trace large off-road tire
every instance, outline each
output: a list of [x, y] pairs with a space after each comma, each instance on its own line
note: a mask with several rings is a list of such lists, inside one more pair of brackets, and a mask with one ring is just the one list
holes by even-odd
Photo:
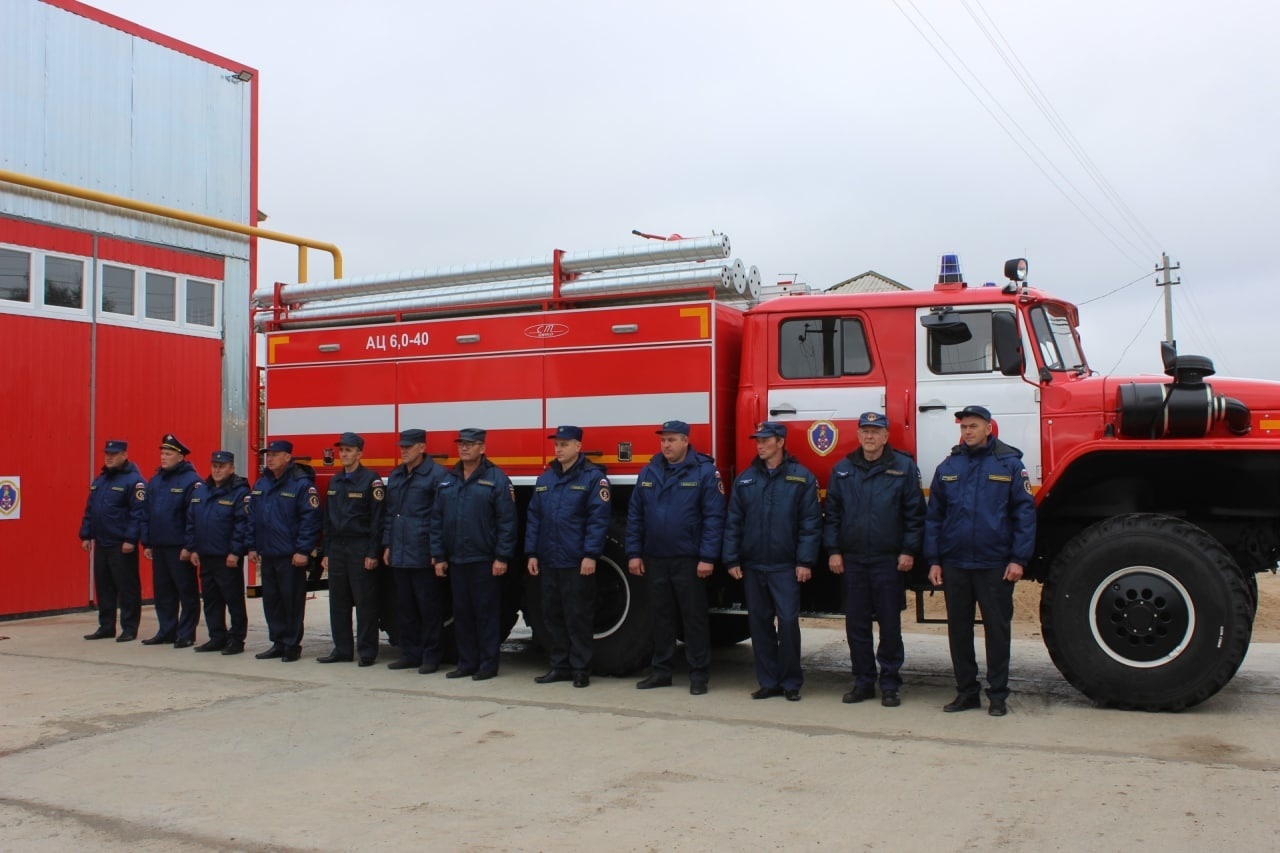
[[[652, 633], [647, 579], [628, 574], [622, 543], [611, 535], [607, 541], [605, 554], [597, 561], [592, 671], [601, 675], [624, 675], [646, 666], [652, 655]], [[534, 641], [545, 649], [547, 644], [542, 614], [540, 578], [526, 577], [523, 611], [525, 619], [532, 630]]]
[[1197, 526], [1168, 516], [1128, 513], [1092, 525], [1067, 544], [1053, 562], [1042, 593], [1040, 612], [1045, 643], [1055, 664], [1070, 683], [1100, 705], [1149, 710], [1181, 710], [1210, 698], [1231, 679], [1245, 656], [1251, 636], [1253, 606], [1242, 573], [1223, 546]]
[[598, 561], [594, 630], [593, 671], [606, 675], [625, 675], [636, 671], [650, 663], [653, 647], [648, 579], [628, 573], [620, 542], [616, 548], [612, 542], [605, 555]]

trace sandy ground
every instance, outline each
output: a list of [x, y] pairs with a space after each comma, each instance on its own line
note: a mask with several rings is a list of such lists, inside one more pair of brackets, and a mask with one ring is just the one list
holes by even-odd
[[[745, 644], [716, 653], [710, 695], [690, 697], [681, 672], [673, 689], [638, 692], [630, 679], [597, 678], [587, 690], [531, 682], [546, 666], [541, 654], [510, 643], [498, 678], [484, 683], [312, 661], [329, 649], [325, 596], [309, 602], [305, 659], [291, 664], [79, 638], [96, 626], [88, 613], [0, 623], [0, 850], [44, 851], [367, 850], [958, 850], [1273, 849], [1280, 826], [1280, 740], [1273, 735], [1280, 704], [1280, 645], [1255, 643], [1236, 678], [1211, 700], [1179, 715], [1096, 710], [1057, 675], [1038, 639], [1015, 639], [1011, 715], [941, 714], [953, 692], [944, 640], [933, 633], [910, 633], [902, 708], [841, 704], [849, 663], [842, 630], [814, 625], [804, 629], [806, 680], [803, 702], [752, 701], [751, 648]], [[250, 651], [268, 645], [259, 605], [251, 605]]]

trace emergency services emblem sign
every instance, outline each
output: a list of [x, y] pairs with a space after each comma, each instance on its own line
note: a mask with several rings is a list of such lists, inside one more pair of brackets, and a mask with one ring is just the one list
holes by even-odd
[[21, 502], [20, 477], [14, 476], [12, 477], [0, 477], [0, 520], [18, 519], [20, 515]]
[[808, 441], [812, 449], [820, 456], [825, 456], [832, 452], [836, 446], [838, 439], [838, 431], [835, 425], [829, 421], [816, 421], [810, 426], [807, 432]]

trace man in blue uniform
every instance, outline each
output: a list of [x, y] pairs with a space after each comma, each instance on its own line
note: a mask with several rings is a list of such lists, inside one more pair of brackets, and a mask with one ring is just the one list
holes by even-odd
[[724, 562], [733, 578], [744, 581], [756, 674], [759, 686], [751, 698], [764, 699], [784, 695], [788, 701], [800, 701], [802, 684], [800, 616], [800, 584], [809, 581], [818, 559], [823, 529], [817, 479], [785, 449], [787, 426], [779, 422], [762, 422], [751, 436], [757, 443], [757, 458], [734, 482], [729, 502], [724, 541]]
[[454, 626], [459, 665], [445, 676], [451, 678], [470, 676], [478, 682], [496, 676], [499, 663], [502, 579], [515, 555], [517, 540], [517, 521], [513, 486], [507, 475], [485, 456], [487, 432], [483, 429], [467, 428], [460, 430], [455, 440], [460, 460], [438, 486], [431, 519], [431, 554], [438, 577], [451, 577]]
[[649, 675], [637, 683], [638, 690], [670, 686], [677, 631], [677, 610], [683, 623], [686, 655], [690, 670], [690, 694], [704, 695], [709, 687], [710, 635], [704, 579], [710, 576], [720, 556], [726, 509], [724, 485], [711, 457], [696, 451], [689, 442], [689, 424], [673, 419], [659, 427], [661, 456], [650, 461], [640, 474], [629, 504], [626, 537], [627, 568], [632, 575], [648, 577], [651, 603], [654, 648]]
[[572, 679], [575, 688], [589, 686], [592, 655], [596, 563], [603, 552], [611, 515], [610, 501], [611, 487], [604, 470], [581, 454], [582, 429], [566, 424], [547, 437], [553, 440], [555, 459], [538, 478], [527, 515], [526, 544], [529, 574], [541, 577], [541, 595], [544, 624], [549, 641], [550, 665], [548, 672], [534, 679], [540, 684]]
[[287, 663], [300, 659], [306, 595], [306, 571], [320, 534], [321, 522], [318, 493], [313, 483], [292, 461], [292, 443], [278, 438], [269, 442], [263, 452], [265, 469], [247, 498], [249, 559], [259, 565], [264, 613], [272, 643], [269, 649], [256, 655], [257, 659], [278, 658]]
[[[858, 434], [860, 446], [837, 463], [832, 472], [827, 492], [824, 537], [830, 571], [844, 576], [846, 627], [854, 683], [842, 700], [849, 705], [875, 697], [877, 672], [883, 707], [900, 706], [901, 670], [905, 657], [900, 617], [905, 598], [905, 579], [922, 547], [925, 509], [919, 471], [913, 459], [888, 445], [888, 419], [880, 412], [866, 412], [860, 416]], [[873, 652], [872, 631], [873, 613], [879, 625], [879, 645]]]
[[[322, 566], [328, 571], [331, 633], [334, 645], [330, 653], [316, 659], [321, 663], [350, 662], [358, 653], [359, 665], [366, 668], [374, 663], [378, 653], [378, 568], [385, 512], [385, 486], [380, 476], [361, 464], [365, 440], [359, 434], [344, 432], [335, 444], [343, 469], [329, 480], [324, 510]], [[353, 605], [356, 612], [356, 631], [353, 639], [351, 616]]]
[[144, 645], [171, 643], [175, 649], [193, 646], [200, 613], [200, 599], [195, 567], [190, 562], [190, 552], [186, 547], [186, 522], [190, 501], [203, 489], [203, 481], [186, 457], [191, 451], [170, 432], [164, 436], [160, 448], [160, 466], [147, 485], [147, 509], [140, 532], [145, 555], [152, 563], [155, 610], [159, 626], [156, 635], [142, 641]]
[[109, 440], [104, 445], [104, 464], [99, 474], [92, 482], [79, 532], [82, 548], [93, 551], [93, 576], [99, 623], [98, 629], [83, 639], [94, 640], [115, 637], [117, 605], [120, 612], [120, 634], [116, 642], [129, 642], [136, 639], [140, 619], [141, 599], [137, 544], [146, 508], [146, 485], [138, 468], [127, 456], [127, 441]]
[[443, 588], [431, 565], [430, 536], [430, 516], [438, 485], [445, 476], [445, 469], [426, 455], [426, 431], [421, 429], [410, 429], [400, 432], [401, 463], [388, 476], [386, 486], [386, 519], [383, 529], [384, 560], [395, 574], [400, 658], [388, 664], [388, 669], [416, 669], [421, 675], [437, 672], [441, 657], [440, 641], [443, 621]]
[[236, 474], [234, 453], [220, 449], [211, 455], [211, 473], [202, 490], [192, 497], [187, 514], [187, 546], [192, 564], [199, 572], [205, 619], [210, 639], [195, 648], [195, 652], [220, 652], [226, 656], [243, 653], [247, 630], [247, 616], [242, 558], [247, 551], [248, 520], [246, 499], [251, 492], [247, 479]]
[[990, 410], [973, 404], [956, 413], [962, 441], [938, 467], [933, 478], [926, 518], [924, 553], [930, 565], [929, 580], [935, 586], [943, 583], [948, 616], [948, 636], [958, 696], [942, 710], [956, 712], [980, 707], [980, 687], [973, 643], [974, 602], [981, 610], [986, 644], [989, 715], [1004, 716], [1007, 708], [1013, 588], [1034, 553], [1036, 533], [1035, 501], [1020, 451], [993, 437]]

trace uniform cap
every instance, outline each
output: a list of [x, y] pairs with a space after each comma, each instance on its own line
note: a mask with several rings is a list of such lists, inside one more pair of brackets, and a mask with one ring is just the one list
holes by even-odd
[[293, 445], [290, 441], [282, 439], [276, 439], [269, 442], [260, 452], [264, 453], [275, 452], [283, 452], [292, 454], [293, 450]]
[[400, 432], [399, 447], [409, 447], [417, 444], [426, 442], [426, 431], [422, 429], [407, 429]]
[[475, 442], [482, 443], [486, 441], [487, 431], [479, 428], [464, 428], [459, 430], [458, 435], [454, 442]]
[[126, 441], [120, 440], [107, 440], [104, 446], [104, 453], [118, 453], [127, 451], [128, 445]]
[[656, 433], [660, 435], [667, 432], [681, 434], [688, 437], [690, 433], [690, 428], [687, 422], [677, 420], [670, 420], [663, 423]]
[[224, 450], [220, 450], [212, 452], [211, 462], [216, 463], [225, 463], [234, 464], [235, 458], [234, 453]]
[[858, 423], [859, 427], [869, 426], [874, 427], [888, 428], [889, 424], [887, 417], [883, 414], [872, 411], [870, 412], [865, 412], [860, 415]]
[[162, 439], [160, 449], [168, 449], [186, 456], [190, 453], [190, 449], [181, 443], [174, 434], [168, 433]]
[[772, 422], [766, 421], [758, 424], [755, 432], [750, 435], [750, 438], [757, 439], [761, 438], [776, 437], [785, 439], [787, 434], [787, 429], [786, 425], [780, 422]]
[[990, 422], [992, 418], [990, 411], [985, 407], [978, 405], [970, 405], [955, 413], [955, 417], [957, 421], [965, 417], [975, 416]]
[[340, 436], [337, 442], [335, 442], [335, 447], [340, 447], [345, 446], [360, 449], [364, 449], [365, 441], [361, 436], [352, 432], [343, 432]]
[[583, 431], [580, 427], [569, 425], [562, 425], [557, 427], [555, 433], [547, 437], [551, 439], [566, 440], [582, 440], [583, 435]]

